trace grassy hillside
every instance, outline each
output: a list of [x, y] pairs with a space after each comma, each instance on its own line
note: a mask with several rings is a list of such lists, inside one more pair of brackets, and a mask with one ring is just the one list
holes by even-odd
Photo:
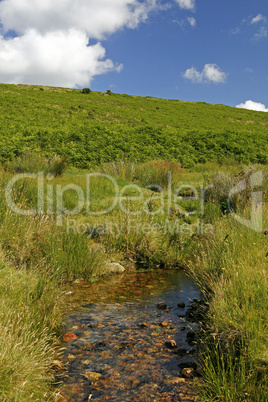
[[[80, 90], [17, 85], [0, 85], [0, 306], [0, 328], [3, 335], [0, 344], [0, 399], [4, 401], [60, 401], [54, 373], [62, 370], [60, 359], [61, 316], [65, 303], [66, 284], [76, 280], [96, 280], [103, 275], [109, 275], [109, 261], [121, 262], [126, 268], [184, 268], [199, 284], [209, 304], [209, 309], [203, 319], [201, 351], [203, 366], [200, 401], [251, 401], [264, 402], [268, 400], [268, 328], [267, 324], [268, 260], [267, 256], [268, 222], [268, 164], [268, 114], [215, 105], [100, 93], [82, 94]], [[16, 172], [36, 172], [44, 171], [45, 206], [42, 213], [26, 216], [13, 213], [7, 202], [5, 190]], [[261, 171], [262, 181], [254, 191], [260, 193], [262, 198], [262, 228], [255, 231], [243, 225], [228, 212], [228, 194], [242, 180], [240, 192], [231, 198], [232, 211], [248, 220], [252, 214], [252, 178]], [[25, 178], [15, 184], [11, 194], [16, 205], [24, 209], [38, 208], [38, 181]], [[89, 214], [85, 203], [76, 214], [70, 213], [79, 205], [75, 188], [87, 194], [86, 173], [98, 171], [111, 175], [118, 185], [118, 195], [106, 178], [94, 177], [90, 183], [90, 209], [94, 212], [107, 211], [102, 215]], [[162, 186], [163, 193], [153, 192], [147, 187], [151, 184]], [[89, 170], [69, 169], [63, 176], [66, 160], [73, 166]], [[62, 226], [57, 225], [57, 218], [62, 215]], [[117, 205], [108, 210], [115, 199]], [[123, 200], [119, 204], [119, 191]], [[63, 198], [60, 205], [58, 194]]]
[[80, 90], [60, 88], [1, 84], [0, 89], [0, 161], [4, 162], [30, 149], [40, 150], [47, 156], [57, 153], [68, 158], [70, 163], [81, 168], [87, 168], [93, 164], [126, 158], [139, 162], [156, 159], [167, 159], [179, 162], [184, 167], [190, 167], [197, 163], [212, 161], [223, 163], [230, 160], [234, 160], [244, 163], [267, 163], [268, 147], [268, 117], [266, 113], [233, 108], [221, 105], [215, 105], [124, 95], [93, 92], [84, 95]]

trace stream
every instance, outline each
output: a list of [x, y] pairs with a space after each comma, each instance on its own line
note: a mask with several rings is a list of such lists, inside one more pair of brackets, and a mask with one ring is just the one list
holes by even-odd
[[199, 302], [201, 295], [193, 280], [181, 271], [156, 271], [145, 273], [137, 272], [111, 276], [94, 284], [76, 283], [70, 289], [65, 320], [65, 334], [63, 338], [62, 358], [65, 368], [64, 378], [60, 393], [62, 401], [142, 401], [196, 401], [193, 384], [197, 376], [192, 374], [198, 368], [194, 332], [199, 326], [190, 319], [194, 304]]

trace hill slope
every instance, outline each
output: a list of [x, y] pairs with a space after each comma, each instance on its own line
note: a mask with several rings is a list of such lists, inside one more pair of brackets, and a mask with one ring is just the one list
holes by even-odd
[[41, 150], [45, 155], [58, 154], [67, 156], [72, 165], [85, 168], [92, 164], [119, 159], [123, 157], [138, 161], [157, 159], [171, 159], [182, 163], [185, 168], [195, 164], [213, 160], [221, 162], [231, 159], [246, 163], [267, 163], [268, 147], [268, 114], [220, 105], [215, 105], [124, 95], [93, 92], [83, 95], [80, 90], [61, 88], [0, 84], [0, 161], [6, 161], [30, 149]]

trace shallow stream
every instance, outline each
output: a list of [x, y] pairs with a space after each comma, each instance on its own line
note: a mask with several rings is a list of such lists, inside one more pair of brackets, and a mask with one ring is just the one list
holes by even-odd
[[131, 273], [113, 276], [92, 284], [76, 283], [71, 289], [72, 293], [68, 297], [68, 313], [65, 320], [65, 334], [63, 344], [63, 361], [67, 370], [61, 393], [63, 401], [142, 401], [195, 401], [191, 379], [181, 376], [183, 367], [195, 367], [196, 353], [194, 343], [189, 335], [197, 328], [197, 324], [187, 321], [185, 315], [192, 301], [201, 297], [200, 292], [191, 279], [181, 271], [156, 271], [147, 273]]

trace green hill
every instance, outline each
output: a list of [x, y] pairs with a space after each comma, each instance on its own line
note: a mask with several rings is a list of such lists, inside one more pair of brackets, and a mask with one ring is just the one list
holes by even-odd
[[66, 156], [71, 164], [81, 168], [86, 168], [93, 164], [126, 158], [136, 161], [143, 161], [155, 159], [166, 159], [179, 161], [184, 167], [190, 167], [197, 163], [212, 161], [224, 162], [230, 160], [236, 160], [243, 163], [267, 163], [268, 147], [268, 114], [225, 106], [143, 97], [95, 92], [83, 94], [81, 90], [47, 87], [0, 84], [0, 161], [10, 160], [29, 149], [40, 150], [47, 156], [55, 154]]

